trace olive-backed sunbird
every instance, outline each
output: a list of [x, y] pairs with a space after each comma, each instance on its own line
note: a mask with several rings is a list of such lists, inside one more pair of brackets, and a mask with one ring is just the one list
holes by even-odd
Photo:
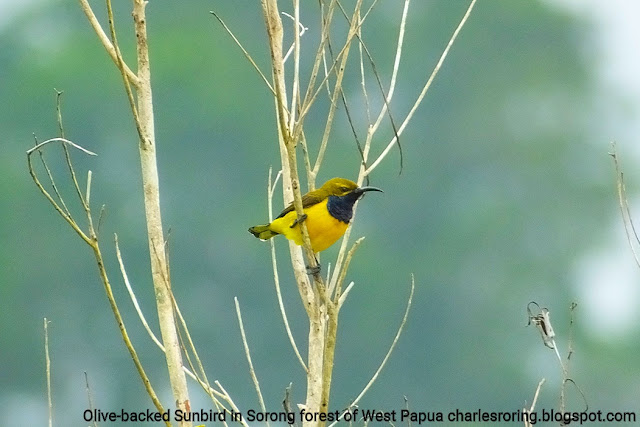
[[[367, 191], [383, 191], [379, 188], [366, 186], [361, 188], [353, 181], [342, 178], [332, 178], [321, 187], [304, 195], [302, 199], [303, 209], [305, 215], [304, 220], [309, 234], [312, 250], [317, 253], [326, 249], [336, 242], [345, 232], [352, 217], [354, 203]], [[251, 227], [248, 231], [256, 237], [262, 240], [266, 240], [280, 234], [293, 241], [298, 245], [303, 245], [302, 236], [295, 209], [292, 203], [281, 212], [278, 217], [269, 224]]]

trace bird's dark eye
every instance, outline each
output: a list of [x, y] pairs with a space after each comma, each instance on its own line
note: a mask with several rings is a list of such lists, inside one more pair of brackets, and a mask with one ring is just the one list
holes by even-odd
[[344, 186], [342, 188], [341, 186], [341, 190], [342, 192], [346, 192], [350, 189], [348, 187]]

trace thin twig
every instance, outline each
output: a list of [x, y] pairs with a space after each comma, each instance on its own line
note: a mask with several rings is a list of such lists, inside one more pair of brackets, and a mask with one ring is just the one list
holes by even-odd
[[[93, 28], [99, 39], [115, 64], [118, 65], [118, 57], [116, 50], [101, 26], [99, 22], [87, 0], [79, 0], [83, 11]], [[138, 76], [124, 63], [124, 69], [127, 77], [134, 86], [138, 87], [139, 83]]]
[[[126, 65], [120, 51], [115, 28], [115, 22], [111, 4], [111, 0], [106, 0], [110, 34], [116, 57], [116, 65], [121, 73], [122, 78], [134, 121], [141, 143], [141, 145], [149, 143], [148, 139], [148, 135], [144, 132], [142, 123], [141, 122], [137, 104], [136, 104], [131, 86], [131, 81], [126, 71]], [[144, 82], [137, 76], [136, 78], [137, 84], [136, 88], [140, 91], [142, 91]], [[137, 59], [140, 63], [140, 58]]]
[[[288, 414], [292, 414], [293, 410], [291, 404], [291, 395], [290, 397], [292, 387], [292, 383], [288, 383], [290, 384], [285, 388], [285, 394], [282, 402], [284, 411]], [[295, 421], [295, 417], [294, 416], [294, 421], [291, 425], [294, 427], [298, 425]]]
[[[165, 348], [156, 335], [151, 329], [143, 313], [129, 280], [124, 264], [119, 246], [118, 236], [114, 235], [115, 240], [116, 254], [123, 279], [131, 300], [142, 324], [151, 339], [162, 352], [165, 353]], [[224, 398], [224, 395], [211, 387], [208, 383], [201, 379], [185, 366], [183, 366], [183, 369], [186, 374], [200, 384], [203, 388], [210, 396], [216, 405], [220, 405], [220, 403], [215, 396]], [[222, 404], [222, 408], [226, 410], [226, 409]]]
[[[342, 412], [341, 416], [352, 408], [355, 407], [370, 388], [376, 380], [390, 357], [397, 343], [406, 323], [411, 306], [415, 288], [415, 283], [413, 273], [411, 276], [411, 289], [406, 308], [401, 323], [389, 349], [387, 352], [380, 365], [370, 380], [359, 394], [350, 404], [346, 410]], [[331, 423], [329, 427], [334, 426], [339, 420]]]
[[[86, 371], [84, 371], [85, 382], [85, 386], [87, 394], [89, 408], [93, 413], [93, 411], [95, 407], [93, 399], [93, 395], [92, 392], [88, 378], [88, 375]], [[98, 427], [98, 425], [95, 419], [93, 419], [92, 423], [93, 427]]]
[[[76, 177], [75, 170], [72, 163], [69, 151], [66, 144], [62, 144], [62, 146], [65, 156], [66, 163], [77, 194], [80, 201], [86, 213], [88, 209], [87, 205], [88, 203], [83, 198], [78, 181]], [[61, 104], [63, 92], [56, 90], [56, 102], [57, 120], [61, 139], [62, 138], [66, 138], [63, 125]]]
[[625, 232], [628, 243], [637, 265], [640, 267], [640, 256], [636, 250], [636, 246], [640, 245], [640, 239], [636, 231], [632, 218], [626, 194], [626, 189], [624, 181], [624, 176], [618, 158], [615, 142], [611, 142], [612, 151], [609, 153], [613, 159], [615, 168], [616, 176], [617, 195]]
[[91, 188], [92, 178], [92, 172], [90, 169], [87, 174], [87, 179], [85, 195], [84, 200], [88, 208], [90, 205]]
[[545, 378], [542, 378], [538, 384], [535, 392], [531, 406], [528, 408], [525, 407], [522, 412], [529, 415], [524, 419], [524, 421], [525, 427], [532, 427], [533, 425], [530, 420], [529, 416], [533, 413], [541, 388], [545, 381]]
[[[42, 150], [38, 150], [39, 157], [42, 165], [49, 179], [49, 182], [57, 198], [64, 209], [64, 210], [68, 216], [71, 216], [71, 213], [66, 204], [56, 184], [50, 169], [48, 166], [43, 153]], [[37, 139], [36, 142], [37, 145]]]
[[44, 334], [45, 360], [45, 365], [46, 379], [47, 391], [48, 413], [48, 426], [52, 427], [53, 423], [53, 408], [51, 388], [51, 365], [50, 361], [49, 348], [48, 321], [46, 316], [43, 321], [44, 330]]
[[[290, 326], [284, 305], [281, 292], [280, 283], [277, 265], [277, 260], [274, 241], [270, 239], [272, 266], [278, 303], [285, 328], [288, 337], [293, 350], [304, 371], [309, 372], [299, 351], [291, 330]], [[279, 171], [273, 183], [271, 183], [272, 169], [270, 166], [269, 170], [268, 189], [267, 187], [268, 198], [268, 210], [269, 222], [271, 222], [273, 217], [272, 202], [275, 187], [283, 171]]]
[[216, 18], [226, 31], [232, 38], [236, 44], [242, 51], [245, 56], [260, 76], [269, 89], [272, 94], [276, 94], [272, 86], [269, 81], [259, 67], [248, 52], [236, 37], [227, 25], [215, 11], [210, 11], [211, 14]]
[[[400, 156], [400, 172], [402, 172], [403, 164], [403, 153], [399, 138], [396, 124], [390, 109], [390, 103], [394, 93], [399, 66], [404, 38], [405, 28], [409, 4], [409, 0], [405, 0], [399, 31], [398, 41], [396, 47], [396, 52], [390, 84], [389, 95], [386, 94], [374, 60], [362, 37], [360, 27], [356, 35], [359, 42], [360, 65], [363, 93], [367, 109], [367, 114], [369, 126], [367, 133], [367, 142], [370, 143], [382, 120], [385, 115], [389, 117], [390, 123], [394, 133], [399, 150]], [[364, 82], [364, 77], [363, 50], [367, 57], [380, 92], [382, 96], [383, 104], [378, 117], [375, 123], [371, 122], [369, 107], [369, 103]], [[356, 144], [362, 160], [362, 163], [366, 169], [365, 153], [362, 147], [351, 122], [350, 115], [343, 95], [343, 100], [351, 127], [356, 140]], [[338, 4], [344, 17], [349, 21], [349, 17], [339, 1]], [[376, 2], [374, 2], [368, 12], [369, 12]]]
[[329, 294], [331, 295], [335, 289], [334, 301], [338, 302], [341, 297], [341, 292], [342, 285], [346, 276], [347, 271], [352, 258], [365, 237], [363, 236], [356, 240], [347, 254], [343, 267], [342, 267], [335, 283], [331, 283], [329, 287]]
[[338, 300], [337, 306], [340, 309], [346, 300], [347, 297], [349, 293], [355, 284], [355, 282], [351, 281], [344, 291], [341, 294]]
[[[83, 231], [68, 211], [64, 210], [53, 198], [47, 190], [43, 186], [36, 173], [32, 163], [32, 155], [35, 149], [32, 149], [27, 152], [27, 157], [28, 169], [33, 181], [40, 191], [59, 214], [86, 243], [91, 245], [92, 242], [90, 237]], [[37, 145], [36, 146], [38, 150], [46, 143], [53, 141], [49, 140]], [[53, 179], [46, 163], [43, 163], [48, 175]], [[76, 145], [68, 141], [68, 142], [74, 145]]]
[[[184, 346], [184, 342], [180, 328], [176, 328], [178, 332], [182, 348], [193, 373], [196, 380], [210, 397], [215, 406], [219, 409], [223, 409], [228, 412], [229, 411], [217, 398], [217, 396], [224, 398], [223, 394], [212, 388], [206, 374], [205, 370], [194, 343], [187, 326], [187, 324], [172, 293], [171, 296], [174, 308], [178, 316], [181, 325], [188, 342], [190, 351]], [[194, 365], [191, 360], [190, 352], [195, 358], [200, 375], [195, 374], [196, 370]], [[186, 369], [182, 369], [186, 372]]]
[[[225, 397], [225, 398], [232, 408], [236, 413], [240, 412], [239, 408], [236, 405], [233, 401], [231, 397], [226, 390], [219, 381], [216, 380], [215, 383], [222, 392]], [[246, 427], [248, 427], [248, 425], [245, 420], [244, 422], [244, 417], [242, 417], [240, 423]]]
[[[112, 310], [116, 319], [116, 322], [119, 328], [124, 342], [131, 356], [135, 366], [149, 396], [156, 407], [159, 411], [164, 412], [164, 409], [154, 390], [137, 353], [129, 336], [115, 299], [104, 265], [104, 262], [97, 240], [92, 246], [98, 266], [100, 275]], [[170, 426], [169, 421], [166, 426]]]
[[355, 5], [353, 14], [349, 22], [350, 26], [346, 42], [341, 51], [340, 58], [340, 62], [336, 74], [336, 80], [333, 88], [333, 92], [323, 134], [315, 164], [313, 170], [314, 175], [317, 175], [323, 161], [332, 127], [335, 113], [337, 106], [338, 96], [342, 95], [342, 84], [345, 73], [346, 65], [349, 55], [352, 41], [357, 35], [362, 23], [361, 19], [358, 19], [362, 4], [362, 0], [358, 0]]
[[[237, 297], [234, 297], [234, 301], [235, 305], [238, 322], [240, 328], [241, 336], [248, 364], [249, 364], [249, 371], [257, 393], [260, 406], [263, 412], [266, 412], [266, 408], [261, 390], [257, 376], [253, 365], [249, 348], [248, 343], [245, 332], [240, 308], [239, 303]], [[270, 425], [268, 421], [265, 424]]]
[[294, 68], [292, 90], [291, 101], [291, 105], [289, 109], [289, 113], [287, 129], [292, 130], [296, 119], [297, 107], [299, 99], [298, 93], [299, 92], [300, 51], [300, 33], [297, 29], [301, 26], [300, 19], [300, 15], [299, 0], [293, 0], [294, 14], [294, 18], [289, 14], [283, 12], [282, 14], [292, 19], [294, 23], [294, 41], [288, 52], [284, 56], [282, 60], [283, 67], [292, 49], [294, 50]]
[[81, 146], [71, 141], [64, 138], [51, 138], [36, 145], [27, 151], [27, 155], [31, 155], [34, 151], [39, 150], [44, 146], [53, 142], [61, 142], [69, 145], [89, 155], [93, 156], [97, 156], [97, 154], [84, 148]]
[[142, 365], [135, 349], [129, 337], [123, 320], [114, 297], [108, 277], [96, 233], [91, 220], [91, 212], [89, 207], [85, 212], [89, 221], [89, 235], [86, 234], [79, 226], [73, 217], [64, 212], [42, 185], [39, 180], [31, 162], [31, 155], [37, 150], [39, 150], [47, 144], [57, 141], [67, 144], [90, 155], [96, 154], [70, 141], [63, 138], [53, 138], [37, 145], [27, 152], [28, 167], [31, 176], [34, 182], [41, 192], [53, 206], [54, 208], [81, 238], [90, 246], [93, 251], [98, 268], [99, 274], [124, 342], [128, 350], [137, 369], [141, 379], [151, 399], [158, 410], [163, 413], [164, 409], [151, 385], [150, 381]]
[[[302, 36], [309, 29], [303, 25], [299, 20], [299, 12], [297, 13], [298, 19], [286, 12], [281, 12], [282, 15], [286, 16], [295, 22], [297, 22], [297, 28], [299, 28], [298, 37]], [[289, 48], [287, 52], [284, 56], [283, 61], [285, 63], [290, 55], [293, 51], [295, 47], [295, 41]], [[299, 10], [299, 2], [296, 2], [296, 6], [293, 8]], [[296, 80], [294, 77], [294, 81]]]
[[121, 253], [117, 234], [114, 234], [115, 247], [117, 259], [119, 264], [122, 277], [132, 302], [142, 324], [150, 337], [163, 352], [165, 351], [163, 344], [158, 339], [150, 327], [141, 309], [136, 296], [131, 286], [124, 264]]
[[424, 86], [417, 99], [399, 128], [396, 136], [394, 136], [387, 146], [371, 165], [365, 170], [365, 175], [369, 175], [380, 163], [386, 156], [396, 142], [398, 136], [400, 136], [424, 98], [434, 79], [441, 67], [459, 33], [465, 24], [477, 0], [472, 0], [464, 15], [446, 46], [431, 74]]

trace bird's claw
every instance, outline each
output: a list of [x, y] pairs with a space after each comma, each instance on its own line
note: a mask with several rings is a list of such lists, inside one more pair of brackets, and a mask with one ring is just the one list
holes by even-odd
[[318, 263], [315, 267], [306, 266], [306, 268], [307, 274], [313, 276], [320, 273], [321, 269], [320, 263], [319, 265]]
[[294, 221], [290, 227], [290, 228], [294, 228], [297, 225], [301, 223], [307, 219], [307, 214], [303, 214], [303, 215], [299, 217]]

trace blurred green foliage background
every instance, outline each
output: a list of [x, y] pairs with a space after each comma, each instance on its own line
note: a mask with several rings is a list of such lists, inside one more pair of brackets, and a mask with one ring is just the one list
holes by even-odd
[[[595, 21], [550, 2], [479, 2], [420, 109], [402, 137], [404, 168], [400, 175], [396, 149], [373, 174], [372, 183], [386, 191], [361, 203], [352, 236], [367, 236], [346, 279], [357, 282], [342, 312], [331, 409], [344, 408], [360, 391], [380, 363], [398, 327], [409, 292], [410, 274], [416, 274], [416, 294], [407, 327], [391, 360], [361, 404], [363, 408], [398, 409], [406, 404], [417, 410], [517, 410], [531, 400], [539, 379], [547, 378], [538, 407], [558, 408], [561, 372], [552, 350], [545, 349], [534, 327], [527, 328], [526, 304], [533, 300], [550, 309], [562, 354], [567, 354], [570, 302], [577, 301], [571, 376], [584, 392], [591, 409], [639, 411], [640, 375], [637, 277], [618, 216], [609, 141], [617, 139], [627, 165], [634, 163], [626, 126], [638, 118], [638, 99], [601, 77], [606, 47], [598, 46]], [[117, 231], [129, 275], [148, 319], [156, 319], [149, 268], [135, 130], [120, 77], [74, 0], [35, 2], [0, 25], [0, 239], [0, 425], [42, 425], [47, 419], [42, 319], [49, 318], [55, 425], [85, 425], [81, 412], [88, 407], [83, 372], [88, 373], [97, 407], [103, 410], [139, 409], [151, 406], [117, 330], [89, 250], [60, 219], [30, 181], [24, 154], [34, 141], [57, 136], [54, 88], [64, 91], [63, 114], [67, 137], [99, 155], [91, 159], [72, 153], [79, 170], [93, 170], [93, 206], [107, 205], [101, 242], [117, 297], [138, 352], [166, 405], [171, 402], [163, 357], [139, 324], [118, 272], [111, 236]], [[170, 246], [173, 287], [211, 380], [219, 379], [242, 409], [257, 408], [233, 308], [233, 296], [239, 297], [256, 368], [269, 410], [280, 410], [285, 386], [293, 381], [293, 402], [304, 402], [304, 377], [286, 338], [276, 301], [268, 249], [245, 230], [266, 219], [266, 179], [269, 166], [280, 167], [272, 100], [264, 84], [208, 10], [221, 15], [266, 72], [268, 53], [263, 20], [257, 2], [210, 1], [150, 2], [147, 7], [164, 224], [171, 229]], [[469, 3], [465, 0], [413, 2], [409, 12], [404, 57], [392, 110], [397, 120], [405, 115]], [[364, 34], [385, 82], [389, 79], [401, 8], [396, 2], [385, 0], [374, 10]], [[359, 156], [341, 106], [319, 183], [334, 176], [356, 178]], [[307, 325], [288, 266], [286, 243], [277, 241], [284, 295], [298, 344], [304, 347]], [[116, 6], [117, 24], [126, 57], [134, 64], [129, 3]], [[308, 117], [307, 140], [317, 148], [323, 124], [321, 108]], [[312, 46], [318, 22], [311, 13], [301, 18], [310, 31], [302, 42]], [[55, 172], [65, 176], [57, 146], [46, 151]], [[193, 408], [210, 406], [195, 384], [191, 386]], [[346, 91], [356, 105], [359, 81], [347, 80]], [[572, 411], [584, 409], [577, 393], [568, 391]], [[373, 148], [377, 154], [391, 134], [389, 124]], [[631, 189], [640, 177], [631, 169], [626, 176]], [[325, 265], [335, 257], [337, 247], [322, 254]], [[61, 185], [70, 200], [73, 187]]]

